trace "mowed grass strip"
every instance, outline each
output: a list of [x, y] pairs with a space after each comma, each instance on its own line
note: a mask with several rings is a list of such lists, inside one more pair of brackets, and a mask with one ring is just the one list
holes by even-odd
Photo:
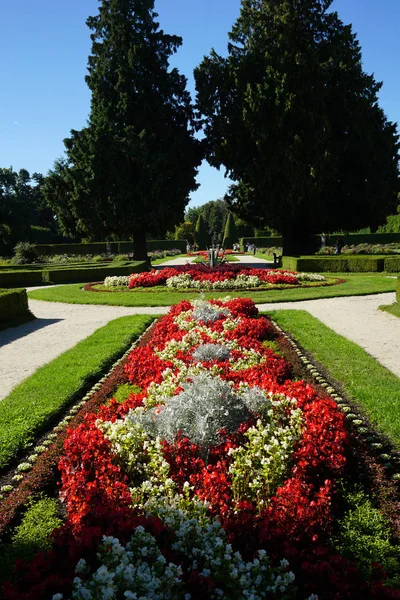
[[341, 382], [346, 393], [360, 408], [381, 433], [389, 437], [398, 448], [400, 448], [400, 378], [392, 373], [356, 344], [337, 334], [307, 312], [298, 310], [279, 310], [266, 313], [285, 331], [291, 334], [304, 350], [311, 354], [315, 362], [322, 364], [328, 377]]
[[383, 311], [387, 312], [399, 318], [400, 318], [400, 302], [393, 303], [395, 304], [384, 306], [380, 306], [379, 309]]
[[[335, 274], [334, 278], [330, 273], [330, 281], [345, 279], [344, 283], [328, 286], [284, 288], [284, 287], [261, 291], [243, 291], [238, 290], [217, 292], [213, 291], [203, 294], [206, 299], [227, 297], [227, 295], [251, 298], [257, 303], [297, 301], [329, 297], [333, 297], [372, 294], [395, 291], [396, 279], [383, 274]], [[146, 307], [159, 306], [169, 306], [177, 303], [184, 299], [191, 300], [199, 297], [201, 293], [194, 290], [186, 292], [174, 291], [162, 286], [151, 288], [106, 292], [82, 292], [83, 283], [79, 284], [66, 285], [30, 291], [27, 296], [32, 299], [79, 304], [98, 304], [124, 306], [142, 306]]]
[[118, 318], [110, 322], [48, 364], [42, 367], [33, 375], [16, 387], [7, 397], [0, 401], [0, 469], [4, 469], [20, 452], [28, 448], [39, 434], [52, 424], [58, 415], [69, 406], [72, 400], [77, 394], [96, 382], [106, 367], [110, 366], [143, 332], [154, 319], [152, 315], [137, 315]]

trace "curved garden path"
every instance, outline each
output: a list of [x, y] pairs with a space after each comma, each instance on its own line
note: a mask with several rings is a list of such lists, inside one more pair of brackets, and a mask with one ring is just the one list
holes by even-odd
[[[169, 307], [120, 307], [89, 305], [77, 305], [29, 300], [30, 309], [37, 319], [23, 325], [0, 332], [0, 370], [1, 374], [0, 399], [8, 395], [15, 386], [33, 373], [41, 366], [49, 362], [116, 317], [137, 314], [165, 314]], [[395, 292], [375, 295], [331, 298], [295, 302], [273, 303], [258, 305], [259, 310], [290, 309], [306, 310], [333, 330], [359, 345], [386, 367], [400, 377], [400, 319], [378, 309], [379, 305], [392, 304], [395, 300]], [[267, 262], [252, 256], [245, 256], [239, 261], [260, 265]]]

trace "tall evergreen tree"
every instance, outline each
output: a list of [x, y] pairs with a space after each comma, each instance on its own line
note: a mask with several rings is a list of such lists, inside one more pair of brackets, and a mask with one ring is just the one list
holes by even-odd
[[154, 0], [101, 0], [98, 15], [87, 19], [87, 24], [91, 30], [92, 51], [89, 57], [86, 81], [92, 93], [90, 114], [87, 127], [79, 131], [72, 130], [70, 138], [65, 140], [72, 191], [69, 196], [70, 209], [77, 222], [78, 231], [101, 237], [111, 234], [134, 238], [135, 258], [146, 259], [146, 233], [159, 234], [182, 220], [189, 193], [196, 188], [195, 178], [201, 159], [201, 144], [194, 137], [195, 125], [190, 96], [186, 88], [186, 78], [175, 69], [169, 69], [169, 59], [181, 44], [182, 39], [159, 29], [154, 10]]
[[201, 213], [200, 213], [197, 220], [195, 230], [195, 240], [198, 245], [200, 250], [205, 250], [209, 244], [209, 240], [210, 236], [205, 222]]
[[238, 242], [238, 235], [234, 218], [231, 212], [229, 212], [228, 215], [225, 226], [223, 242], [223, 247], [226, 249], [232, 249], [234, 243]]
[[362, 70], [360, 47], [350, 26], [342, 23], [336, 12], [327, 12], [333, 0], [242, 0], [240, 15], [229, 36], [228, 55], [225, 59], [213, 51], [195, 71], [198, 107], [205, 117], [208, 162], [216, 167], [225, 166], [228, 175], [236, 182], [230, 189], [227, 199], [233, 211], [257, 226], [268, 226], [284, 234], [284, 254], [297, 253], [309, 249], [314, 233], [356, 229], [366, 226], [376, 227], [395, 206], [399, 183], [398, 170], [399, 148], [396, 126], [387, 120], [377, 101], [380, 84]]

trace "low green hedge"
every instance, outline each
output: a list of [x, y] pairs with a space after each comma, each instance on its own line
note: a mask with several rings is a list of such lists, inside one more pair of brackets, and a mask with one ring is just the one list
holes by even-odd
[[[91, 243], [77, 243], [55, 244], [37, 244], [35, 247], [39, 255], [45, 256], [50, 255], [66, 254], [69, 255], [77, 254], [84, 255], [88, 254], [91, 255], [96, 255], [108, 252], [107, 251], [107, 242], [93, 242]], [[118, 249], [118, 242], [111, 242], [111, 253], [117, 253]]]
[[381, 256], [362, 256], [358, 255], [350, 256], [339, 255], [337, 256], [316, 256], [292, 257], [282, 256], [282, 267], [285, 269], [301, 272], [384, 272], [385, 258]]
[[400, 256], [391, 257], [385, 258], [384, 265], [384, 270], [387, 272], [392, 272], [399, 273], [400, 271]]
[[[345, 245], [374, 244], [379, 244], [400, 243], [400, 233], [365, 233], [361, 234], [344, 234], [343, 237]], [[243, 249], [247, 243], [254, 244], [259, 248], [264, 247], [282, 246], [282, 236], [270, 236], [268, 237], [244, 237], [240, 239], [241, 250]], [[338, 234], [326, 235], [326, 246], [335, 246]], [[317, 241], [320, 245], [321, 240], [321, 236], [316, 234]]]
[[102, 281], [106, 276], [121, 275], [129, 275], [133, 273], [141, 272], [147, 269], [147, 263], [138, 261], [133, 261], [120, 265], [114, 265], [94, 264], [88, 267], [86, 264], [79, 264], [74, 266], [66, 265], [51, 267], [41, 267], [37, 270], [0, 271], [0, 287], [30, 286], [39, 285], [43, 283], [76, 283], [94, 281]]
[[241, 250], [244, 251], [248, 243], [251, 244], [255, 244], [257, 248], [280, 247], [282, 246], [282, 236], [266, 236], [264, 237], [244, 237], [239, 239]]
[[[182, 253], [186, 253], [186, 245], [187, 245], [185, 240], [147, 240], [147, 252], [158, 250], [162, 250], [179, 249]], [[119, 242], [118, 247], [118, 254], [124, 254], [133, 252], [134, 246], [132, 241], [127, 241], [125, 242]]]
[[27, 293], [25, 289], [0, 289], [0, 324], [8, 323], [17, 318], [26, 316], [29, 314]]
[[397, 281], [396, 294], [396, 298], [398, 303], [400, 303], [400, 277], [398, 277]]
[[[71, 255], [75, 254], [86, 255], [95, 255], [107, 253], [107, 242], [89, 242], [87, 243], [46, 244], [37, 244], [35, 247], [38, 253], [45, 256], [63, 254]], [[147, 251], [158, 250], [164, 250], [176, 248], [186, 252], [186, 240], [147, 240]], [[133, 251], [133, 241], [119, 241], [109, 243], [109, 247], [112, 254], [121, 254]]]
[[35, 271], [31, 270], [22, 270], [18, 271], [0, 272], [0, 287], [33, 286], [42, 284], [42, 271], [40, 270]]
[[137, 263], [132, 263], [128, 266], [105, 266], [85, 268], [76, 268], [70, 269], [66, 268], [60, 269], [49, 269], [43, 271], [43, 281], [54, 283], [75, 283], [95, 281], [103, 281], [108, 276], [115, 276], [128, 275], [146, 270], [147, 266], [145, 262], [135, 262]]

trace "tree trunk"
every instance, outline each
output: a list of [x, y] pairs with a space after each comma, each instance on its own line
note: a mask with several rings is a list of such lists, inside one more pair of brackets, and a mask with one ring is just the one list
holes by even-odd
[[146, 231], [142, 230], [135, 234], [133, 242], [134, 244], [134, 260], [141, 261], [146, 261], [149, 266], [150, 262], [147, 252]]
[[282, 241], [283, 249], [282, 254], [285, 256], [297, 256], [314, 254], [319, 249], [320, 245], [319, 239], [317, 235], [300, 231], [299, 232], [287, 231], [282, 233], [283, 243]]

